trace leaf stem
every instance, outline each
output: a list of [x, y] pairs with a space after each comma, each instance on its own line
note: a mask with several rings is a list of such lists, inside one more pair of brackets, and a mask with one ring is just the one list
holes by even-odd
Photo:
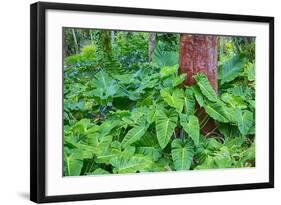
[[200, 124], [200, 129], [204, 128], [209, 120], [210, 118], [207, 114]]
[[207, 133], [205, 136], [206, 137], [210, 135], [216, 133], [214, 131], [220, 126], [217, 125], [214, 129]]
[[180, 137], [183, 141], [184, 137], [184, 133], [182, 127], [180, 130]]
[[177, 137], [175, 130], [173, 132], [175, 140]]

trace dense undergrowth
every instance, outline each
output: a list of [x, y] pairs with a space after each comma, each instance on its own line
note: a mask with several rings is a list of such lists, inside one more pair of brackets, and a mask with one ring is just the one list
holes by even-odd
[[[178, 60], [177, 35], [167, 41], [159, 35], [157, 45], [152, 58], [152, 62], [147, 61], [147, 33], [134, 33], [130, 35], [126, 32], [118, 32], [110, 49], [111, 55], [101, 51], [98, 44], [85, 46], [80, 53], [65, 58], [64, 79], [64, 176], [70, 176], [118, 173], [155, 172], [164, 171], [251, 167], [255, 166], [255, 69], [254, 60], [250, 52], [235, 52], [230, 40], [224, 46], [224, 50], [219, 56], [218, 80], [219, 89], [218, 94], [213, 90], [206, 76], [200, 73], [194, 76], [196, 83], [192, 86], [183, 86], [185, 74], [178, 75]], [[199, 131], [211, 118], [216, 121], [216, 128], [209, 133], [203, 134]], [[202, 120], [197, 120], [204, 109], [208, 115]]]

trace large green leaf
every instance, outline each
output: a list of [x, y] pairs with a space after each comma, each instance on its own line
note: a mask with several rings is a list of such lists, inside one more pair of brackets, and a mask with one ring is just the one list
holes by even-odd
[[156, 106], [153, 105], [149, 107], [149, 110], [147, 116], [147, 122], [149, 123], [153, 123], [155, 121], [156, 111]]
[[254, 81], [255, 79], [255, 64], [250, 63], [247, 65], [246, 74], [249, 81]]
[[[88, 132], [88, 129], [91, 125], [91, 123], [89, 119], [81, 119], [81, 120], [76, 122], [71, 128], [71, 132], [73, 132], [74, 136], [79, 136], [83, 135]], [[75, 141], [79, 140], [79, 138], [75, 138], [77, 139], [72, 139]]]
[[96, 155], [96, 159], [94, 160], [98, 163], [101, 163], [110, 165], [111, 164], [111, 160], [117, 158], [118, 158], [119, 155], [111, 150], [111, 149], [108, 148], [101, 151], [101, 152]]
[[83, 159], [89, 159], [93, 156], [91, 152], [85, 151], [81, 149], [72, 149], [64, 148], [64, 174], [67, 176], [79, 176], [81, 172], [81, 170], [83, 166]]
[[149, 157], [152, 159], [154, 160], [152, 161], [156, 161], [160, 159], [162, 155], [162, 151], [160, 147], [158, 146], [156, 147], [137, 147], [137, 153], [139, 153]]
[[118, 85], [115, 80], [110, 77], [105, 71], [99, 71], [95, 76], [94, 80], [93, 80], [90, 82], [94, 89], [87, 94], [91, 95], [96, 96], [103, 100], [105, 100], [109, 98], [109, 97], [113, 97], [116, 93], [118, 89]]
[[217, 99], [217, 95], [215, 91], [212, 87], [206, 75], [200, 73], [198, 74], [197, 74], [193, 77], [196, 81], [203, 95], [209, 100], [213, 102], [216, 102], [218, 98]]
[[147, 129], [147, 126], [143, 123], [144, 124], [139, 124], [134, 127], [128, 131], [128, 132], [125, 136], [122, 141], [122, 146], [125, 147], [132, 144], [133, 143], [139, 140], [145, 133]]
[[172, 143], [172, 149], [171, 154], [172, 152], [172, 157], [174, 164], [176, 170], [186, 170], [190, 169], [190, 165], [191, 166], [194, 153], [194, 149], [192, 143], [188, 142], [184, 143], [179, 139], [175, 139]]
[[161, 158], [156, 162], [154, 162], [150, 169], [150, 171], [155, 172], [171, 171], [172, 169], [170, 167], [171, 162], [170, 158], [169, 160], [165, 158], [161, 157], [163, 158]]
[[134, 143], [135, 146], [142, 147], [142, 146], [147, 147], [154, 147], [158, 146], [159, 143], [158, 142], [156, 134], [152, 132], [148, 132], [148, 130], [143, 137], [138, 141]]
[[108, 135], [104, 136], [98, 133], [94, 133], [94, 134], [87, 135], [88, 143], [89, 145], [93, 147], [93, 152], [97, 155], [102, 155], [100, 154], [104, 153], [104, 150], [107, 150], [109, 146], [112, 141], [112, 135]]
[[239, 131], [240, 129], [241, 134], [245, 135], [248, 134], [248, 133], [252, 127], [253, 123], [254, 123], [253, 114], [252, 112], [246, 110], [243, 112], [239, 109], [237, 109], [236, 112], [236, 118], [238, 125]]
[[177, 73], [178, 67], [178, 65], [173, 65], [175, 66], [162, 66], [160, 72], [162, 78], [164, 78], [172, 76]]
[[227, 88], [227, 93], [231, 94], [235, 96], [240, 96], [242, 98], [244, 97], [245, 91], [244, 86], [240, 85], [236, 85], [235, 83], [234, 87], [232, 87], [228, 89]]
[[164, 47], [165, 45], [163, 43], [159, 43], [155, 49], [152, 56], [152, 62], [156, 64], [161, 67], [162, 66], [173, 66], [177, 64], [178, 64], [179, 55], [178, 52], [172, 51], [166, 51]]
[[177, 88], [175, 89], [165, 88], [160, 91], [160, 93], [166, 103], [170, 106], [174, 108], [180, 113], [181, 113], [183, 108], [184, 102], [184, 91], [181, 89]]
[[185, 91], [184, 102], [184, 108], [185, 114], [190, 115], [194, 114], [195, 100], [193, 94], [193, 92], [191, 88], [187, 87]]
[[165, 112], [161, 110], [157, 110], [156, 115], [156, 132], [158, 141], [161, 148], [163, 149], [166, 147], [170, 140], [172, 133], [173, 135], [174, 130], [177, 125], [178, 118], [178, 114], [174, 111], [175, 112], [171, 111], [169, 113], [165, 113]]
[[194, 94], [196, 100], [201, 107], [204, 105], [204, 99], [200, 90], [199, 86], [197, 85], [193, 85], [191, 88]]
[[226, 148], [228, 147], [221, 147], [221, 149], [215, 152], [214, 151], [214, 155], [207, 155], [205, 159], [202, 164], [199, 164], [195, 169], [199, 170], [202, 169], [207, 169], [224, 168], [228, 168], [232, 167], [232, 160], [228, 149]]
[[70, 157], [65, 157], [65, 166], [64, 164], [65, 170], [65, 176], [79, 176], [81, 172], [81, 170], [83, 166], [83, 161], [79, 159], [74, 159]]
[[237, 126], [235, 126], [228, 124], [222, 123], [221, 125], [220, 123], [219, 129], [220, 133], [224, 135], [225, 138], [233, 138], [240, 137], [240, 135], [241, 135]]
[[238, 108], [243, 109], [247, 108], [247, 106], [245, 102], [244, 102], [242, 97], [238, 96], [235, 96], [229, 93], [224, 93], [221, 95], [221, 99], [226, 103], [232, 107], [234, 108]]
[[134, 155], [135, 151], [135, 147], [133, 146], [127, 146], [126, 148], [122, 148], [121, 143], [118, 141], [113, 141], [109, 147], [105, 149], [102, 150], [102, 152], [98, 153], [96, 157], [96, 162], [98, 163], [111, 164], [111, 161], [114, 159], [124, 156], [130, 157]]
[[116, 173], [134, 173], [138, 171], [148, 171], [151, 166], [152, 166], [153, 162], [149, 157], [138, 154], [135, 155], [131, 157], [123, 156], [116, 158], [112, 160], [111, 161], [112, 166], [114, 167], [113, 172]]
[[249, 148], [244, 151], [246, 152], [244, 152], [241, 160], [244, 166], [246, 162], [250, 160], [255, 160], [255, 142], [253, 142]]
[[90, 175], [100, 175], [111, 174], [109, 172], [101, 168], [99, 168], [95, 169], [92, 173], [87, 174]]
[[193, 115], [189, 115], [181, 114], [180, 117], [180, 123], [182, 126], [185, 132], [190, 136], [196, 146], [197, 145], [199, 144], [200, 129], [199, 125], [199, 121], [197, 117]]
[[227, 114], [225, 113], [223, 105], [219, 102], [208, 102], [208, 103], [204, 105], [204, 108], [206, 112], [207, 112], [210, 117], [220, 122], [229, 122], [229, 120]]
[[224, 62], [224, 64], [219, 68], [218, 77], [221, 82], [221, 84], [232, 81], [233, 80], [240, 75], [245, 64], [246, 60], [242, 55], [235, 55], [228, 60]]
[[173, 87], [175, 87], [183, 83], [183, 82], [186, 78], [186, 74], [179, 74], [181, 75], [173, 76], [171, 78]]

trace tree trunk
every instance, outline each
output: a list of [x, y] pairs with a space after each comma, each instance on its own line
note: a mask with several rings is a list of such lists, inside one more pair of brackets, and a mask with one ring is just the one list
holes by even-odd
[[[187, 75], [185, 82], [186, 85], [194, 85], [195, 81], [192, 76], [198, 73], [202, 73], [206, 74], [211, 84], [215, 91], [219, 90], [218, 89], [217, 78], [217, 36], [202, 35], [198, 35], [182, 34], [180, 36], [180, 57], [179, 62], [180, 66], [179, 71], [181, 73], [186, 73]], [[201, 128], [201, 131], [206, 134], [212, 131], [217, 126], [213, 120], [209, 120], [206, 125]], [[206, 111], [202, 109], [197, 109], [199, 110], [196, 114], [198, 117], [200, 122], [204, 121], [205, 117], [207, 116]], [[200, 111], [200, 117], [198, 114]]]
[[94, 40], [92, 32], [92, 30], [89, 30], [90, 38], [92, 47], [93, 45], [94, 47]]
[[100, 38], [103, 51], [105, 56], [109, 57], [110, 55], [111, 57], [112, 51], [111, 35], [111, 31], [107, 30], [103, 30], [102, 29]]
[[148, 42], [148, 60], [150, 63], [152, 59], [152, 55], [154, 50], [156, 46], [156, 33], [149, 33]]
[[72, 29], [72, 33], [75, 46], [75, 51], [77, 55], [79, 52], [79, 48], [76, 36], [75, 31], [76, 30]]
[[115, 32], [113, 31], [111, 31], [111, 43], [114, 44], [115, 38]]

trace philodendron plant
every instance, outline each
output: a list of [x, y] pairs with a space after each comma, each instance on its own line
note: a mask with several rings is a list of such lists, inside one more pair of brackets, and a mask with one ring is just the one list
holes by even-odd
[[[200, 73], [193, 76], [196, 83], [191, 86], [182, 85], [186, 74], [178, 74], [178, 65], [171, 66], [163, 65], [158, 69], [149, 69], [153, 64], [143, 66], [136, 72], [121, 74], [115, 74], [100, 68], [96, 69], [93, 75], [83, 75], [78, 72], [74, 75], [71, 67], [65, 71], [64, 95], [64, 176], [147, 172], [206, 169], [255, 166], [255, 144], [254, 140], [255, 130], [255, 116], [254, 73], [254, 65], [248, 62], [241, 56], [235, 56], [221, 64], [219, 70], [219, 93], [215, 92], [204, 74]], [[217, 126], [210, 132], [204, 134], [200, 131], [210, 119], [215, 120]], [[200, 118], [203, 109], [207, 114], [204, 118]]]

